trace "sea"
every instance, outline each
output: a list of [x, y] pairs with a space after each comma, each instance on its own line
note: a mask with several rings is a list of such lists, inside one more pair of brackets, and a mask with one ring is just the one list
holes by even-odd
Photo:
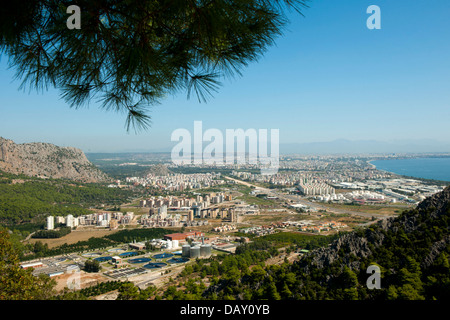
[[377, 169], [390, 172], [401, 175], [419, 178], [430, 179], [445, 181], [450, 181], [450, 157], [434, 158], [416, 158], [400, 159], [378, 160], [369, 162], [376, 166]]

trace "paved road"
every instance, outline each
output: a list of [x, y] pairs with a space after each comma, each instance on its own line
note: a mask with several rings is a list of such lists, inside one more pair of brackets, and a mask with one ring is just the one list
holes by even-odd
[[382, 219], [396, 216], [395, 215], [391, 215], [372, 213], [353, 211], [338, 208], [334, 208], [308, 201], [302, 198], [298, 195], [290, 195], [282, 193], [276, 189], [265, 188], [252, 184], [248, 182], [233, 178], [225, 176], [226, 179], [235, 181], [237, 183], [251, 187], [252, 187], [271, 196], [275, 196], [281, 199], [289, 201], [291, 200], [295, 202], [308, 206], [314, 207], [320, 210], [326, 210], [333, 213], [340, 214], [349, 214], [362, 216], [368, 218], [372, 218], [372, 216], [376, 218]]

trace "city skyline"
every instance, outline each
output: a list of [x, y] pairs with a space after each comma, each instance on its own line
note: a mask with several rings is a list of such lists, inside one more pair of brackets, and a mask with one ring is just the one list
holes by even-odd
[[[170, 139], [171, 133], [178, 128], [192, 129], [194, 121], [201, 120], [206, 128], [216, 128], [224, 132], [228, 129], [280, 129], [280, 152], [284, 153], [281, 146], [347, 140], [352, 141], [419, 141], [422, 146], [435, 140], [437, 152], [450, 151], [449, 108], [450, 95], [448, 73], [450, 66], [446, 53], [450, 46], [447, 41], [450, 23], [446, 15], [450, 6], [446, 1], [435, 1], [432, 6], [404, 1], [391, 2], [383, 0], [371, 1], [350, 1], [338, 4], [331, 1], [310, 2], [310, 8], [303, 10], [304, 18], [292, 13], [286, 34], [276, 39], [276, 45], [270, 48], [262, 58], [242, 70], [242, 77], [224, 80], [223, 85], [207, 103], [199, 103], [194, 96], [189, 101], [184, 93], [163, 99], [161, 104], [151, 107], [152, 126], [147, 132], [135, 134], [124, 129], [125, 115], [102, 111], [95, 102], [87, 108], [71, 109], [59, 96], [59, 92], [53, 89], [39, 93], [18, 90], [21, 81], [13, 80], [15, 71], [7, 69], [7, 57], [2, 54], [0, 79], [2, 102], [2, 112], [0, 136], [18, 143], [33, 142], [44, 142], [80, 148], [85, 152], [134, 152], [168, 150], [175, 144]], [[366, 27], [367, 7], [374, 4], [381, 8], [382, 30], [370, 30]]]

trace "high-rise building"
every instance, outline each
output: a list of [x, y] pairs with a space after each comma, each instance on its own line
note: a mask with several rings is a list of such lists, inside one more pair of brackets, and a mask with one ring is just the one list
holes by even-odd
[[47, 224], [46, 228], [47, 230], [51, 230], [54, 229], [54, 217], [52, 216], [48, 216], [47, 219]]
[[231, 222], [237, 222], [237, 212], [236, 214], [235, 210], [231, 209], [228, 212], [228, 216]]
[[74, 219], [73, 215], [70, 214], [66, 216], [66, 225], [69, 227], [74, 227]]
[[167, 216], [167, 207], [168, 206], [164, 205], [160, 207], [158, 211], [158, 213], [162, 219], [165, 219]]
[[190, 222], [194, 220], [194, 212], [193, 210], [189, 210], [188, 214], [187, 221]]

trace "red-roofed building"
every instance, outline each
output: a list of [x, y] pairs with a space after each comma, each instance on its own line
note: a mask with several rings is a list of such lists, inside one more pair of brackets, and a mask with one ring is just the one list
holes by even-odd
[[186, 239], [187, 238], [197, 238], [205, 236], [203, 232], [191, 231], [192, 232], [180, 233], [176, 233], [164, 235], [164, 239], [167, 240], [177, 240], [182, 241]]

